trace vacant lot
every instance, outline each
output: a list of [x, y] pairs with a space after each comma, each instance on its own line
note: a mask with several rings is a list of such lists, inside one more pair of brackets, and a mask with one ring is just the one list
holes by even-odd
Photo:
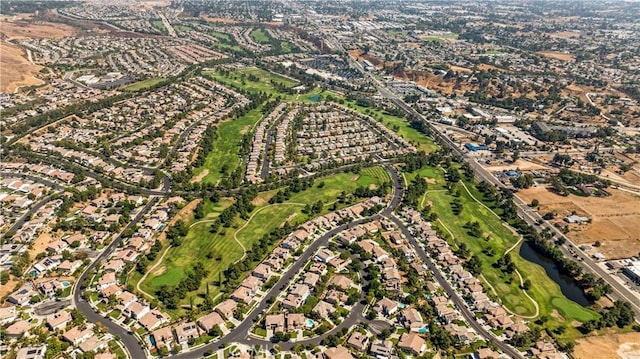
[[39, 73], [41, 66], [33, 65], [29, 62], [25, 55], [24, 50], [18, 47], [2, 41], [0, 44], [0, 92], [13, 93], [18, 87], [23, 86], [39, 85], [44, 82], [33, 76]]
[[517, 192], [519, 197], [529, 203], [535, 198], [540, 202], [539, 213], [544, 214], [550, 212], [557, 212], [556, 220], [560, 220], [576, 211], [578, 215], [590, 217], [592, 223], [581, 225], [571, 225], [571, 230], [568, 235], [571, 240], [579, 244], [593, 244], [599, 240], [603, 245], [597, 250], [609, 258], [627, 258], [640, 253], [640, 235], [637, 225], [640, 221], [640, 198], [630, 193], [614, 189], [606, 189], [612, 196], [604, 197], [583, 197], [572, 195], [565, 197], [557, 195], [549, 191], [546, 187], [539, 186]]
[[544, 52], [539, 52], [537, 53], [541, 55], [549, 58], [558, 60], [563, 61], [575, 61], [575, 57], [573, 55], [565, 53], [560, 52], [546, 51], [542, 51]]
[[7, 38], [60, 38], [72, 35], [76, 33], [76, 29], [67, 25], [58, 23], [42, 22], [33, 22], [27, 18], [23, 17], [19, 17], [15, 21], [13, 16], [0, 16], [0, 25], [1, 23], [0, 33]]
[[25, 51], [19, 47], [8, 43], [5, 39], [34, 38], [59, 38], [71, 35], [75, 33], [75, 29], [69, 26], [62, 24], [41, 22], [37, 23], [28, 20], [28, 16], [18, 15], [20, 16], [0, 16], [0, 38], [2, 38], [0, 45], [0, 92], [14, 92], [18, 86], [41, 85], [43, 82], [35, 77], [39, 72], [42, 67], [33, 64], [28, 59]]
[[604, 359], [636, 359], [640, 358], [640, 333], [627, 333], [623, 334], [613, 334], [601, 336], [592, 336], [585, 339], [578, 340], [573, 355], [576, 359], [589, 359], [593, 358]]

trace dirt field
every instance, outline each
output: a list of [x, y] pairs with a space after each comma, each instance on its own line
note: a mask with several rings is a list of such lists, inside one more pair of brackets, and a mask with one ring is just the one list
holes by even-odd
[[40, 72], [41, 67], [36, 65], [32, 65], [27, 59], [24, 52], [21, 48], [14, 46], [2, 41], [0, 44], [0, 92], [12, 93], [20, 86], [40, 85], [44, 82], [34, 76]]
[[0, 285], [0, 298], [7, 296], [13, 292], [18, 282], [13, 276], [11, 276], [9, 281], [5, 284], [4, 285]]
[[29, 15], [20, 15], [18, 16], [0, 16], [0, 36], [3, 40], [0, 44], [0, 92], [13, 92], [20, 86], [39, 85], [43, 83], [41, 80], [34, 77], [40, 71], [41, 67], [30, 63], [24, 50], [17, 46], [8, 43], [4, 40], [15, 38], [59, 38], [71, 35], [75, 33], [75, 29], [69, 26], [63, 24], [49, 23], [44, 22], [38, 23], [28, 21]]
[[625, 359], [636, 359], [640, 358], [640, 333], [626, 333], [626, 334], [595, 336], [584, 339], [578, 340], [574, 352], [575, 359], [590, 359], [594, 358], [603, 359], [616, 359], [620, 358]]
[[562, 61], [575, 61], [575, 57], [573, 55], [559, 52], [545, 51], [536, 53], [549, 58], [550, 58]]
[[559, 32], [551, 33], [550, 36], [556, 38], [575, 38], [580, 37], [580, 32], [564, 31], [563, 32]]
[[54, 240], [49, 231], [50, 230], [44, 230], [33, 242], [31, 247], [28, 252], [29, 256], [32, 260], [40, 253], [45, 251], [48, 244]]
[[234, 24], [238, 22], [236, 20], [228, 18], [212, 17], [205, 15], [201, 15], [200, 17], [205, 20], [209, 22], [219, 23]]
[[451, 66], [450, 69], [451, 70], [455, 72], [461, 72], [472, 73], [473, 71], [473, 70], [468, 68], [456, 66]]
[[204, 169], [199, 175], [193, 177], [190, 181], [190, 183], [194, 183], [199, 182], [205, 177], [208, 175], [209, 171], [208, 169]]
[[7, 20], [6, 16], [0, 20], [2, 25], [0, 32], [5, 38], [61, 38], [75, 34], [76, 30], [72, 27], [64, 24], [41, 22], [36, 23], [28, 21], [15, 21]]
[[507, 164], [498, 166], [487, 166], [486, 169], [492, 172], [498, 171], [519, 170], [525, 171], [545, 169], [547, 167], [520, 159], [518, 159], [515, 163], [511, 164]]
[[602, 247], [596, 249], [609, 259], [624, 258], [640, 254], [640, 233], [637, 228], [640, 221], [640, 197], [627, 192], [613, 189], [606, 189], [612, 196], [604, 197], [581, 197], [573, 195], [563, 197], [550, 192], [545, 187], [539, 186], [520, 191], [516, 194], [528, 203], [535, 198], [540, 202], [539, 211], [541, 215], [554, 210], [557, 214], [556, 220], [560, 220], [574, 211], [579, 215], [588, 217], [593, 221], [588, 224], [570, 226], [569, 238], [577, 244], [593, 244], [597, 241], [601, 241]]

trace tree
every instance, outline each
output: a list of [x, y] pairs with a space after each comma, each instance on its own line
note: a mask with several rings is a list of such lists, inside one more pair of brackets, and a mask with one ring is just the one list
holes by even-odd
[[539, 200], [535, 199], [534, 198], [531, 202], [531, 207], [538, 207], [539, 205]]
[[6, 271], [0, 271], [0, 284], [3, 285], [7, 284], [10, 279], [9, 273]]
[[465, 265], [467, 269], [470, 272], [474, 274], [479, 274], [481, 271], [482, 264], [479, 258], [475, 253], [466, 263]]

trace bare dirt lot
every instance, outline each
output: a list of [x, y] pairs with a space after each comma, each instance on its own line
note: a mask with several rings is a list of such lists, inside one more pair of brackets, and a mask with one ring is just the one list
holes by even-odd
[[42, 232], [36, 239], [29, 250], [29, 258], [33, 259], [40, 253], [45, 252], [46, 248], [54, 239], [51, 234], [48, 228]]
[[626, 333], [624, 334], [616, 334], [600, 336], [594, 336], [583, 339], [577, 341], [573, 356], [577, 359], [590, 359], [594, 358], [603, 359], [616, 359], [620, 358], [625, 359], [636, 359], [640, 358], [640, 333]]
[[560, 52], [544, 51], [543, 52], [539, 52], [537, 53], [541, 55], [549, 58], [558, 60], [563, 61], [575, 61], [575, 57], [573, 55], [565, 53]]
[[16, 286], [19, 282], [20, 281], [16, 280], [13, 276], [11, 276], [9, 281], [5, 284], [4, 285], [0, 285], [0, 298], [7, 296], [13, 292]]
[[48, 22], [42, 22], [36, 21], [27, 17], [0, 16], [0, 33], [6, 38], [61, 38], [75, 34], [77, 32], [75, 28], [64, 24]]
[[3, 41], [0, 44], [0, 92], [12, 93], [20, 86], [40, 85], [44, 82], [33, 76], [39, 73], [41, 67], [36, 65], [32, 65], [26, 58], [24, 50], [18, 47]]
[[77, 31], [72, 27], [62, 24], [43, 22], [36, 22], [31, 19], [29, 15], [19, 15], [15, 16], [0, 16], [0, 37], [2, 40], [0, 44], [0, 92], [13, 92], [20, 86], [40, 85], [44, 82], [34, 76], [40, 71], [41, 67], [30, 62], [27, 57], [26, 51], [15, 45], [9, 43], [5, 40], [17, 38], [60, 38], [74, 34]]
[[238, 23], [238, 21], [230, 18], [215, 17], [211, 17], [206, 15], [201, 15], [200, 17], [205, 20], [209, 22], [220, 23], [231, 24]]
[[596, 249], [609, 259], [624, 258], [640, 254], [640, 231], [638, 231], [638, 223], [640, 223], [640, 197], [624, 191], [613, 189], [606, 189], [612, 196], [604, 197], [583, 197], [572, 195], [565, 197], [552, 193], [542, 186], [537, 186], [525, 190], [521, 190], [516, 194], [529, 203], [535, 198], [540, 202], [539, 213], [544, 214], [552, 211], [557, 213], [556, 220], [560, 220], [574, 212], [581, 216], [586, 216], [591, 219], [591, 223], [570, 226], [569, 238], [577, 244], [593, 244], [597, 241], [601, 241], [602, 247]]
[[486, 169], [492, 172], [500, 171], [517, 170], [525, 171], [546, 169], [546, 167], [538, 164], [520, 159], [518, 159], [515, 163], [502, 165], [491, 166], [487, 166]]

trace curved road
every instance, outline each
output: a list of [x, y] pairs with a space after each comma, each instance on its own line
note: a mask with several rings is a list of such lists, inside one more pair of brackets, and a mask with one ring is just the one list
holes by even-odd
[[[88, 321], [94, 323], [100, 322], [108, 329], [110, 333], [119, 337], [133, 359], [146, 358], [145, 352], [135, 336], [127, 330], [109, 319], [102, 316], [95, 311], [88, 302], [81, 297], [84, 288], [82, 284], [89, 274], [118, 247], [124, 238], [121, 232], [101, 254], [98, 258], [89, 265], [82, 273], [75, 283], [73, 290], [73, 301], [78, 309], [86, 316]], [[123, 230], [124, 231], [132, 227], [143, 218], [143, 217], [153, 206], [158, 201], [159, 197], [152, 197], [149, 201], [138, 214]]]

